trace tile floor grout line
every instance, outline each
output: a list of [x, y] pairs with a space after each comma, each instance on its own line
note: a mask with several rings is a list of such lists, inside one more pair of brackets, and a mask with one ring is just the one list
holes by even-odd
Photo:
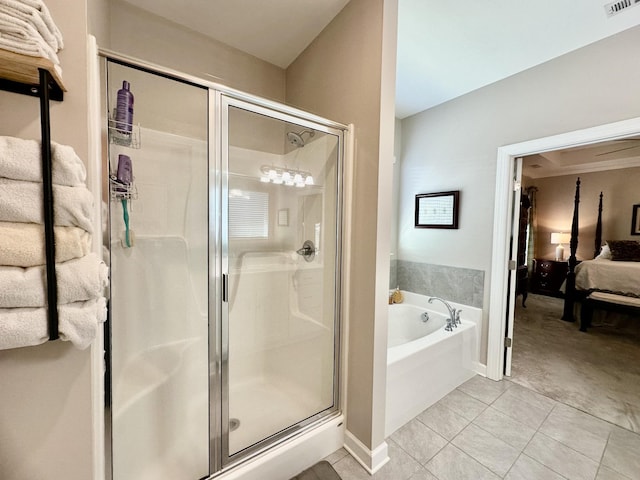
[[[608, 440], [611, 432], [607, 435], [607, 441], [604, 448], [599, 460], [594, 460], [584, 453], [577, 450], [563, 441], [554, 438], [544, 432], [540, 431], [540, 430], [552, 412], [550, 412], [540, 426], [537, 432], [546, 437], [563, 445], [568, 448], [574, 452], [579, 454], [591, 461], [596, 462], [600, 465], [606, 449], [606, 445], [608, 444]], [[591, 432], [586, 431], [590, 434]]]
[[[563, 442], [557, 440], [544, 433], [544, 432], [539, 431], [535, 433], [539, 433], [549, 439], [558, 443], [559, 443], [569, 449], [581, 456], [594, 463], [597, 461], [593, 460], [583, 453], [580, 452], [567, 445]], [[559, 474], [562, 476], [561, 474], [549, 466], [545, 465], [546, 467]], [[596, 474], [599, 469], [600, 463], [598, 463], [598, 467], [596, 470]], [[596, 478], [595, 476], [594, 479]]]

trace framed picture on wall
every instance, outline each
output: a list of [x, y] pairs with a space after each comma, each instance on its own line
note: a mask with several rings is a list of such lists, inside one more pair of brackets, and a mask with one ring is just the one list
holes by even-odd
[[415, 228], [427, 228], [458, 229], [458, 217], [459, 191], [418, 194], [415, 199]]
[[640, 215], [639, 217], [640, 209], [640, 204], [635, 204], [637, 205], [633, 205], [631, 235], [640, 235]]

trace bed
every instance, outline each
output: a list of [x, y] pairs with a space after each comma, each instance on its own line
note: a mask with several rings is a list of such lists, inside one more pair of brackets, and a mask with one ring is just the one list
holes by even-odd
[[577, 265], [575, 270], [577, 291], [597, 291], [626, 296], [640, 298], [640, 262], [632, 261], [614, 261], [610, 259], [602, 258], [594, 258], [596, 259], [584, 261]]
[[599, 201], [594, 250], [595, 259], [578, 262], [575, 255], [578, 243], [578, 207], [580, 200], [580, 178], [577, 179], [570, 245], [570, 256], [568, 262], [568, 272], [565, 287], [565, 300], [562, 320], [574, 321], [574, 306], [576, 302], [581, 302], [580, 331], [586, 331], [590, 324], [594, 309], [601, 309], [619, 311], [636, 314], [640, 313], [640, 243], [630, 240], [607, 240], [603, 246], [602, 237], [602, 192]]

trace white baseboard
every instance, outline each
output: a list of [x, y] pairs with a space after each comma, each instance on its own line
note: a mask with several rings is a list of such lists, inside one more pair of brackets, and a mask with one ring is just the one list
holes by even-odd
[[345, 433], [345, 440], [344, 447], [358, 463], [360, 463], [370, 475], [374, 474], [385, 464], [389, 461], [387, 443], [383, 442], [372, 451], [356, 438], [352, 433], [347, 430]]
[[472, 368], [476, 373], [485, 377], [487, 376], [487, 366], [478, 362], [473, 362]]

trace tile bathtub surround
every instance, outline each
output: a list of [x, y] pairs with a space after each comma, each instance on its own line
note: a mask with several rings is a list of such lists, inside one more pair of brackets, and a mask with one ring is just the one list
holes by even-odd
[[396, 281], [394, 286], [399, 285], [401, 290], [412, 292], [423, 295], [441, 297], [456, 303], [482, 308], [484, 291], [484, 271], [447, 266], [422, 263], [403, 260], [397, 260], [396, 271]]
[[398, 285], [397, 274], [397, 268], [398, 260], [396, 259], [391, 259], [390, 264], [389, 290], [395, 289], [399, 284]]
[[467, 480], [490, 479], [525, 480], [640, 480], [640, 435], [602, 420], [509, 381], [495, 382], [480, 376], [475, 376], [392, 434], [388, 439], [390, 461], [372, 477], [349, 455], [342, 449], [326, 458], [343, 480]]

